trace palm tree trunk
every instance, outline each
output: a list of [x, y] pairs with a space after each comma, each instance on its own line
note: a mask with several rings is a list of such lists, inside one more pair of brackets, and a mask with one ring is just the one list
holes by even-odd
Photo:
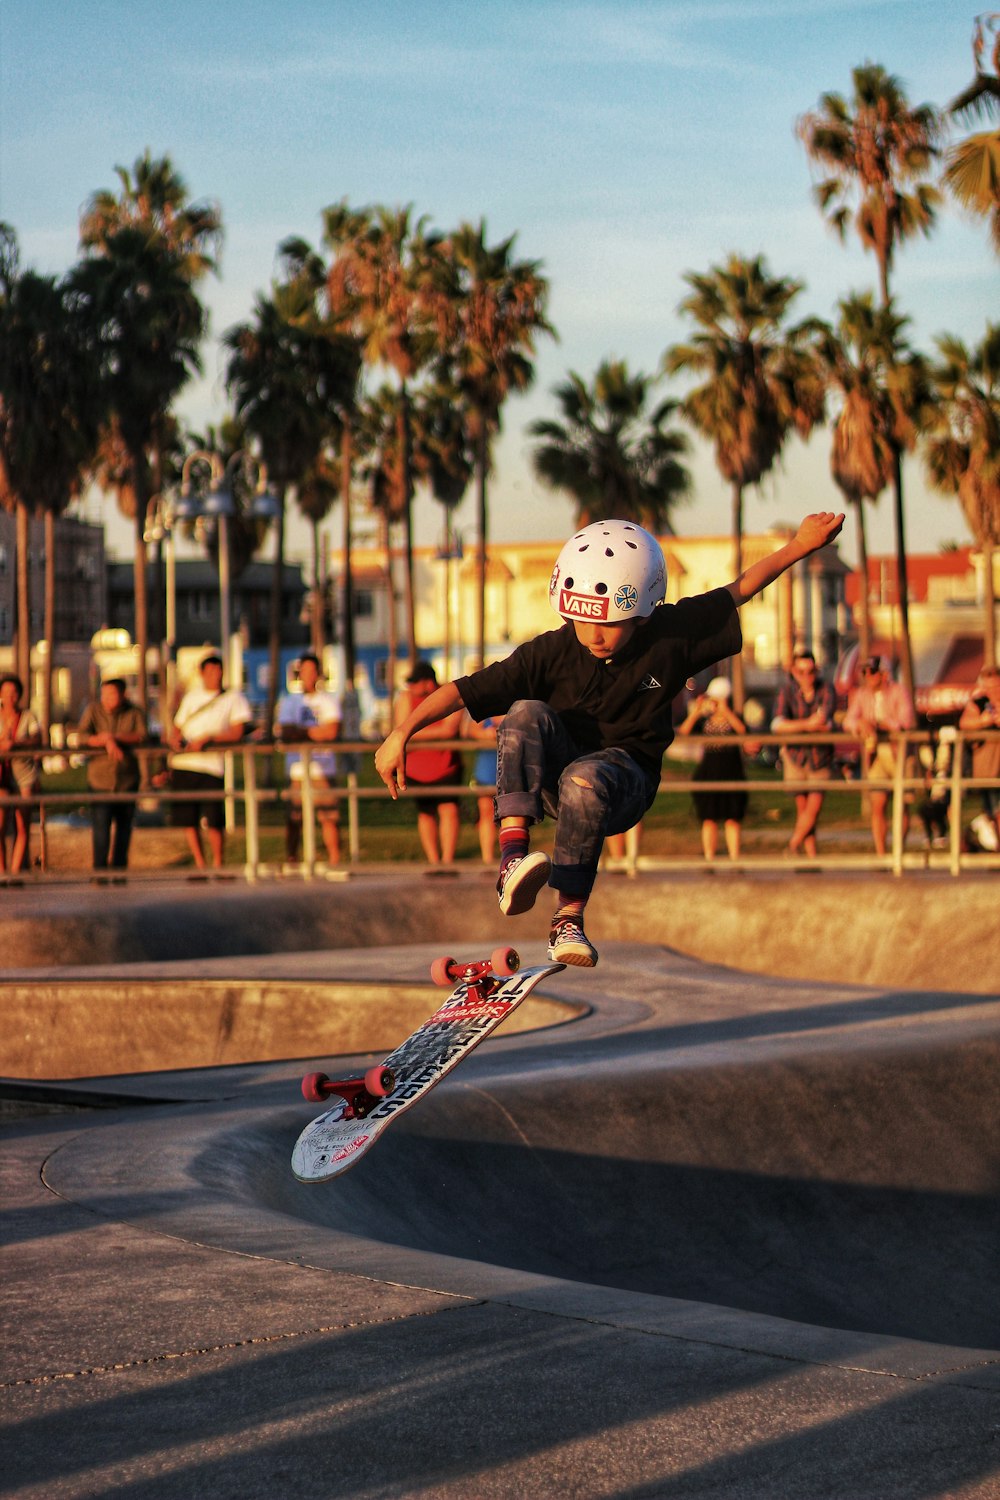
[[396, 605], [390, 523], [388, 513], [384, 508], [379, 511], [380, 516], [386, 585], [387, 625], [387, 644], [388, 656], [386, 666], [386, 685], [388, 692], [390, 724], [392, 721], [396, 684], [396, 670], [398, 655], [398, 641], [396, 623]]
[[354, 683], [355, 667], [354, 605], [353, 596], [352, 561], [351, 487], [352, 471], [352, 429], [349, 421], [345, 420], [342, 432], [341, 445], [342, 559], [343, 574], [342, 583], [342, 644], [343, 648], [345, 688]]
[[283, 483], [277, 488], [280, 504], [275, 527], [275, 550], [271, 581], [269, 620], [269, 665], [265, 728], [269, 735], [272, 731], [276, 705], [280, 686], [280, 666], [283, 587], [285, 520], [287, 503], [287, 486]]
[[54, 658], [56, 645], [55, 636], [55, 516], [49, 507], [44, 512], [45, 558], [44, 631], [47, 647], [43, 668], [43, 688], [41, 710], [41, 728], [43, 744], [48, 745], [50, 741], [50, 729], [52, 718], [52, 694]]
[[[742, 485], [736, 481], [733, 485], [732, 496], [732, 528], [734, 552], [734, 577], [738, 579], [743, 571], [743, 550], [742, 546], [743, 528]], [[735, 712], [742, 715], [745, 699], [744, 670], [742, 651], [732, 658], [732, 700]]]
[[908, 573], [905, 534], [905, 515], [903, 497], [902, 467], [900, 450], [896, 446], [894, 455], [893, 489], [896, 545], [897, 587], [900, 616], [900, 644], [902, 679], [911, 702], [915, 702], [915, 688], [909, 622]]
[[867, 542], [863, 499], [859, 497], [854, 503], [856, 508], [856, 519], [858, 562], [857, 572], [858, 584], [858, 608], [859, 660], [864, 662], [871, 654], [871, 632]]
[[480, 413], [480, 430], [477, 437], [476, 452], [477, 499], [476, 576], [477, 631], [476, 642], [476, 666], [482, 668], [485, 662], [486, 628], [486, 591], [487, 569], [488, 513], [487, 478], [488, 460], [488, 432], [484, 414]]
[[30, 668], [31, 646], [30, 613], [30, 518], [27, 505], [19, 498], [16, 504], [16, 585], [17, 593], [16, 616], [16, 674], [24, 684], [25, 700], [30, 705], [31, 695], [31, 675]]
[[148, 627], [148, 604], [147, 551], [145, 539], [145, 522], [148, 497], [144, 458], [140, 456], [132, 455], [133, 487], [135, 499], [134, 580], [134, 639], [137, 660], [136, 695], [139, 704], [145, 712], [148, 705], [147, 665]]
[[415, 627], [414, 570], [412, 516], [412, 501], [410, 471], [410, 443], [409, 396], [405, 380], [401, 386], [397, 425], [397, 437], [399, 453], [399, 495], [398, 512], [402, 517], [404, 529], [404, 580], [405, 622], [409, 662], [412, 669], [417, 659], [417, 649]]
[[320, 556], [321, 552], [319, 520], [312, 518], [311, 523], [313, 563], [312, 570], [312, 595], [310, 613], [310, 648], [321, 662], [325, 635], [323, 619], [324, 606], [323, 582]]

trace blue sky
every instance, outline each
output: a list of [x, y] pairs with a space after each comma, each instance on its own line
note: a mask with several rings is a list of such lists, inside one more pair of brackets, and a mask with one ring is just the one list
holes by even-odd
[[[808, 283], [793, 311], [831, 316], [837, 297], [875, 284], [874, 262], [827, 231], [811, 199], [809, 170], [793, 125], [826, 89], [849, 94], [851, 67], [876, 60], [903, 79], [912, 102], [946, 103], [970, 78], [973, 7], [950, 0], [612, 0], [508, 0], [502, 8], [463, 0], [304, 0], [153, 4], [145, 0], [0, 0], [0, 217], [15, 225], [26, 265], [58, 274], [76, 259], [79, 207], [146, 149], [171, 156], [194, 198], [217, 201], [226, 227], [220, 277], [203, 286], [215, 336], [250, 313], [255, 292], [269, 288], [278, 241], [292, 232], [319, 244], [321, 209], [332, 202], [405, 204], [442, 229], [484, 216], [491, 241], [517, 233], [516, 253], [543, 262], [558, 341], [540, 342], [534, 390], [509, 402], [491, 490], [494, 535], [560, 538], [573, 525], [570, 502], [535, 485], [525, 424], [554, 410], [551, 389], [571, 368], [588, 377], [606, 355], [651, 372], [686, 328], [677, 313], [685, 271], [706, 269], [730, 252], [766, 254], [771, 270]], [[932, 239], [910, 243], [899, 253], [893, 288], [919, 345], [946, 330], [976, 341], [1000, 302], [1000, 265], [989, 251], [985, 230], [947, 207]], [[746, 505], [748, 529], [840, 504], [827, 470], [828, 432], [791, 444], [779, 473]], [[942, 539], [968, 537], [956, 505], [926, 493], [917, 461], [907, 465], [911, 548], [934, 549]], [[706, 449], [692, 457], [697, 498], [676, 516], [683, 532], [727, 531], [729, 498]], [[210, 344], [203, 378], [183, 396], [179, 410], [194, 427], [226, 410], [217, 349]], [[873, 544], [891, 546], [890, 504], [885, 495], [873, 512]], [[417, 532], [428, 540], [438, 527], [438, 507], [421, 499]], [[471, 494], [457, 520], [471, 528]]]

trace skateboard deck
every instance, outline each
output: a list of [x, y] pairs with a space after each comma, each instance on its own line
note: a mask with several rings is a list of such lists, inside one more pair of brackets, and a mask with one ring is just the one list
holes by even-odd
[[[363, 1077], [333, 1085], [321, 1074], [311, 1074], [303, 1082], [303, 1092], [312, 1100], [335, 1094], [330, 1106], [301, 1132], [291, 1157], [293, 1175], [305, 1184], [329, 1181], [357, 1163], [389, 1125], [446, 1077], [451, 1070], [502, 1023], [545, 977], [566, 967], [559, 962], [521, 969], [514, 950], [497, 950], [491, 960], [465, 964], [449, 959], [436, 960], [431, 975], [438, 984], [460, 980], [447, 1000], [378, 1066], [369, 1069]], [[513, 961], [508, 968], [504, 961], [506, 955]]]

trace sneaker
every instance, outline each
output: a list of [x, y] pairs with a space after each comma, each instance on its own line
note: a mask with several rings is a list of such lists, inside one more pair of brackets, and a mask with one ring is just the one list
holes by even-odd
[[532, 909], [539, 890], [547, 883], [551, 867], [549, 856], [540, 851], [512, 859], [501, 868], [497, 884], [500, 910], [506, 915], [517, 915]]
[[584, 933], [581, 917], [567, 915], [554, 917], [549, 937], [548, 956], [551, 961], [582, 967], [595, 967], [598, 961], [598, 953]]

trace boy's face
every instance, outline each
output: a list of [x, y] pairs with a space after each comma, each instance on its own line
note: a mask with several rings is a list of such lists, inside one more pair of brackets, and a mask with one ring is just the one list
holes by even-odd
[[578, 620], [574, 619], [572, 623], [578, 641], [596, 658], [602, 660], [609, 659], [623, 648], [632, 636], [641, 622], [637, 620], [616, 624]]

